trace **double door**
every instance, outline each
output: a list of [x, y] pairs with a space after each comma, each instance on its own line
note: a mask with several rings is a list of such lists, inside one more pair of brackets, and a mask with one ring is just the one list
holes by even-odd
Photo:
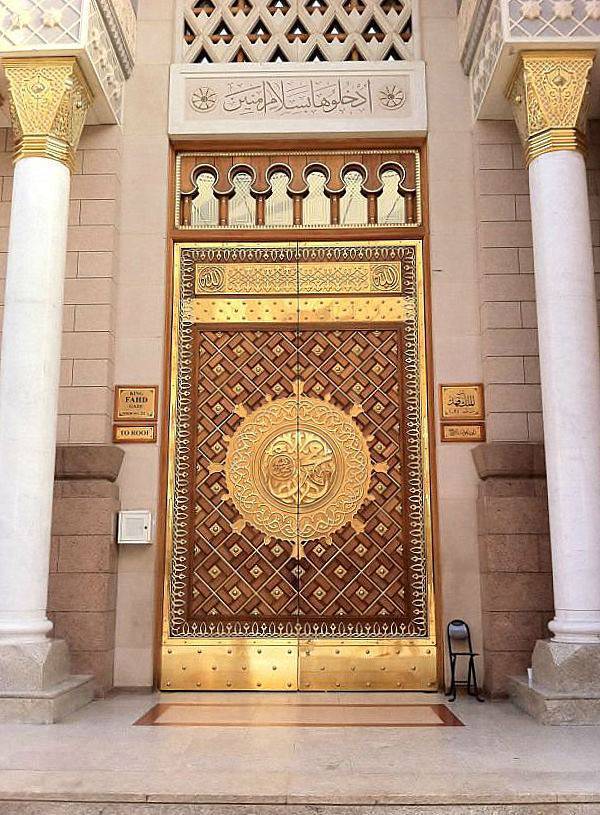
[[425, 335], [421, 246], [417, 240], [343, 243], [184, 244], [176, 246], [172, 349], [167, 571], [165, 593], [161, 683], [163, 689], [263, 689], [267, 690], [434, 689], [436, 685], [436, 651], [433, 612]]

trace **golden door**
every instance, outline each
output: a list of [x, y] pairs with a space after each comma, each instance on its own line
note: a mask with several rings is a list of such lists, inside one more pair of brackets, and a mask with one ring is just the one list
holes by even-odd
[[340, 243], [178, 244], [175, 249], [169, 457], [167, 547], [161, 680], [162, 689], [245, 689], [284, 690], [435, 689], [437, 684], [432, 572], [424, 298], [421, 242], [413, 240]]

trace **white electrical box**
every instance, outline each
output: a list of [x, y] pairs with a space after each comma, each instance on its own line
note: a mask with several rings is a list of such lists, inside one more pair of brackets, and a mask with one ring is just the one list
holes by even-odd
[[151, 511], [145, 510], [125, 510], [119, 512], [118, 519], [118, 544], [130, 544], [139, 545], [150, 544], [152, 541], [152, 515]]

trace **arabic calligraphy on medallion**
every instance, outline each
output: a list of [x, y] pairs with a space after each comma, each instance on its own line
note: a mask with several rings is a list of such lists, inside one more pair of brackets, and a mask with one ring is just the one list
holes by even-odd
[[260, 117], [301, 115], [316, 116], [343, 115], [396, 114], [407, 106], [407, 91], [401, 78], [375, 80], [368, 78], [344, 78], [340, 75], [323, 78], [225, 80], [219, 79], [190, 86], [188, 98], [190, 107], [198, 115], [210, 114], [224, 116]]
[[336, 457], [331, 445], [322, 434], [314, 431], [294, 428], [277, 434], [263, 450], [259, 467], [263, 486], [274, 499], [288, 506], [308, 506], [327, 495], [334, 485], [337, 466]]
[[328, 401], [301, 395], [269, 401], [248, 414], [228, 443], [225, 470], [229, 498], [243, 519], [270, 539], [304, 542], [324, 538], [352, 522], [366, 500], [373, 471], [368, 444], [353, 416], [362, 411], [359, 406], [350, 415]]

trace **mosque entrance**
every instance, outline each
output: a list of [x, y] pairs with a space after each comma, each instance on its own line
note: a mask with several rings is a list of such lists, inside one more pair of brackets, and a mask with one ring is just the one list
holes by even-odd
[[164, 690], [435, 690], [438, 677], [433, 589], [429, 420], [428, 416], [426, 282], [423, 265], [426, 230], [420, 148], [387, 142], [353, 149], [309, 150], [290, 145], [238, 152], [214, 148], [176, 150], [174, 157], [173, 270], [165, 581], [160, 683]]
[[161, 683], [162, 689], [302, 690], [437, 689], [437, 660], [433, 602], [423, 249], [421, 239], [274, 241], [191, 241], [175, 243], [167, 543]]

